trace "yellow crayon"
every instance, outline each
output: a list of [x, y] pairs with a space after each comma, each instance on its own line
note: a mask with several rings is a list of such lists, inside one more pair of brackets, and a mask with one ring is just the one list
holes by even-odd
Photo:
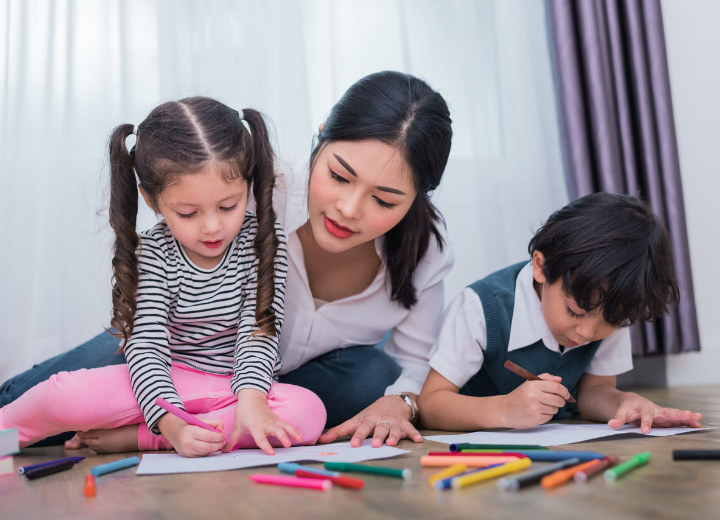
[[487, 470], [462, 476], [459, 476], [451, 480], [451, 486], [454, 490], [459, 488], [506, 474], [516, 472], [524, 469], [530, 466], [533, 462], [528, 458], [521, 458], [514, 461], [505, 463], [501, 466], [494, 467]]
[[429, 483], [430, 487], [433, 487], [436, 481], [451, 477], [467, 471], [467, 465], [463, 463], [457, 463], [435, 474], [429, 478]]

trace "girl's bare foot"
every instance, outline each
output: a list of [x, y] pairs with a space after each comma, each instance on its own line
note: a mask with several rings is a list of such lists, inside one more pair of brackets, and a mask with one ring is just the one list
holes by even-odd
[[106, 429], [90, 430], [86, 432], [78, 431], [74, 437], [65, 443], [65, 449], [81, 449], [84, 445], [99, 453], [135, 452], [138, 451], [138, 425], [130, 425], [111, 429]]
[[81, 449], [85, 446], [84, 445], [76, 433], [72, 438], [64, 442], [64, 449], [69, 450]]

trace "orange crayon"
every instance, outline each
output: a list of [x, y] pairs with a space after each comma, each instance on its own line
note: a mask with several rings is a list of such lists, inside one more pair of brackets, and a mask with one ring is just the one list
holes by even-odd
[[91, 474], [87, 474], [85, 480], [84, 489], [84, 493], [86, 497], [92, 497], [96, 495], [96, 485], [94, 476]]
[[559, 470], [551, 474], [546, 476], [541, 479], [541, 484], [546, 490], [557, 486], [573, 478], [576, 473], [587, 470], [589, 468], [593, 467], [596, 463], [597, 459], [584, 462], [566, 469]]

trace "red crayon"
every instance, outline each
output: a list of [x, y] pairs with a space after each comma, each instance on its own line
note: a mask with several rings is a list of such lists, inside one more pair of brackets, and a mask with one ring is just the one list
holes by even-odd
[[295, 470], [295, 476], [309, 478], [330, 480], [332, 483], [342, 487], [354, 489], [360, 489], [364, 487], [364, 481], [360, 479], [344, 476], [331, 476], [303, 470]]
[[603, 471], [607, 468], [614, 466], [617, 462], [618, 456], [614, 455], [610, 455], [595, 461], [596, 464], [587, 468], [583, 471], [576, 473], [574, 477], [575, 482], [583, 483], [590, 479], [593, 476]]

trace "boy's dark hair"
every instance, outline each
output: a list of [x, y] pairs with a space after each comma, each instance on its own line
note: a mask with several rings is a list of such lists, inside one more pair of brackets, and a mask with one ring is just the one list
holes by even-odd
[[452, 134], [450, 114], [445, 100], [423, 80], [408, 74], [394, 71], [384, 71], [365, 76], [352, 85], [330, 111], [311, 154], [310, 170], [320, 152], [327, 143], [337, 141], [377, 140], [397, 148], [411, 169], [417, 196], [404, 218], [384, 236], [384, 254], [391, 285], [391, 298], [408, 309], [417, 302], [413, 275], [426, 252], [432, 236], [442, 249], [443, 241], [437, 226], [442, 220], [439, 212], [430, 200], [430, 194], [439, 184], [449, 156]]
[[275, 232], [276, 218], [272, 203], [275, 180], [274, 155], [262, 114], [252, 109], [244, 109], [242, 116], [235, 110], [213, 99], [205, 97], [192, 97], [162, 104], [155, 108], [136, 129], [137, 143], [129, 151], [125, 142], [134, 129], [130, 123], [115, 127], [109, 142], [110, 188], [109, 221], [116, 234], [113, 261], [112, 315], [111, 324], [118, 332], [113, 334], [123, 339], [123, 349], [132, 334], [137, 303], [136, 298], [139, 277], [137, 250], [140, 241], [136, 231], [138, 204], [138, 181], [155, 206], [162, 191], [180, 176], [197, 172], [210, 165], [217, 166], [226, 180], [243, 178], [247, 181], [255, 199], [258, 228], [253, 244], [258, 261], [255, 319], [260, 332], [269, 335], [277, 334], [276, 316], [272, 305], [275, 297], [274, 262], [279, 242]]
[[652, 320], [666, 313], [669, 305], [677, 305], [679, 294], [668, 233], [660, 220], [644, 202], [632, 196], [603, 193], [595, 193], [580, 198], [553, 213], [530, 241], [528, 248], [530, 254], [537, 250], [544, 255], [543, 271], [548, 284], [562, 278], [563, 293], [572, 297], [581, 308], [587, 311], [602, 308], [604, 320], [611, 325], [619, 327], [627, 326], [641, 319]]

